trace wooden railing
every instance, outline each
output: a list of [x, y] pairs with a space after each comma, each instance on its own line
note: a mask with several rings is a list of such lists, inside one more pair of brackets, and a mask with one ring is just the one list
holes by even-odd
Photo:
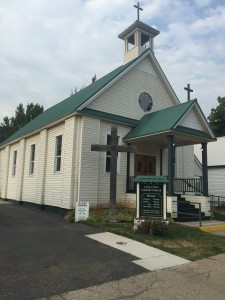
[[[202, 178], [174, 178], [174, 192], [176, 193], [195, 192], [193, 193], [203, 194], [203, 182]], [[127, 188], [127, 193], [136, 193], [136, 184], [134, 181], [135, 176], [130, 176], [128, 181]]]

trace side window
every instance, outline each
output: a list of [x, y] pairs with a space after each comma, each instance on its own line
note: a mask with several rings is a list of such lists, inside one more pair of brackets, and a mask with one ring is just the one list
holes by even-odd
[[16, 174], [16, 170], [17, 156], [17, 150], [13, 152], [13, 160], [12, 175], [15, 176]]
[[60, 135], [56, 137], [55, 152], [55, 172], [59, 172], [61, 169], [61, 161], [62, 145], [62, 135]]
[[30, 163], [29, 170], [29, 174], [33, 174], [34, 172], [34, 168], [35, 154], [35, 144], [33, 144], [32, 146], [31, 144], [30, 157]]

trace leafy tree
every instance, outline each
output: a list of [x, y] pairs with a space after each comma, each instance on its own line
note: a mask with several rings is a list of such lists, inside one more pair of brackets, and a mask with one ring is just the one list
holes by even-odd
[[3, 118], [3, 122], [0, 125], [0, 143], [6, 139], [11, 135], [28, 123], [37, 116], [44, 111], [44, 107], [39, 105], [39, 104], [28, 103], [26, 107], [26, 111], [22, 103], [20, 103], [17, 107], [15, 111], [15, 116], [14, 116], [10, 118], [7, 116]]
[[209, 123], [214, 132], [216, 136], [224, 136], [225, 134], [225, 97], [219, 97], [217, 98], [219, 105], [214, 109], [213, 107], [209, 116], [208, 117]]

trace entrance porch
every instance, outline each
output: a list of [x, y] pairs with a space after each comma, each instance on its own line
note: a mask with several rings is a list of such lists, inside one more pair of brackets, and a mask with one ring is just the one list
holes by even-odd
[[[127, 197], [132, 198], [132, 194], [136, 192], [136, 187], [134, 181], [135, 175], [147, 175], [166, 176], [168, 180], [167, 191], [167, 211], [173, 219], [179, 217], [180, 201], [184, 201], [201, 210], [206, 216], [210, 216], [210, 207], [208, 193], [207, 153], [207, 143], [216, 140], [209, 126], [196, 101], [191, 101], [170, 108], [147, 115], [142, 119], [138, 125], [125, 136], [124, 141], [136, 147], [136, 154], [131, 156], [131, 154], [127, 154], [127, 183], [126, 187]], [[201, 176], [196, 176], [195, 170], [194, 149], [195, 144], [202, 144], [202, 172]]]

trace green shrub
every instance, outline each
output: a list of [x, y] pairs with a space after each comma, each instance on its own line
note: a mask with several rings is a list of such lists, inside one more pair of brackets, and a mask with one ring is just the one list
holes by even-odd
[[166, 224], [166, 222], [162, 220], [153, 220], [151, 223], [150, 233], [153, 235], [166, 235], [168, 232], [168, 224]]
[[143, 234], [160, 235], [166, 235], [168, 232], [168, 225], [165, 221], [161, 220], [154, 220], [144, 219], [137, 227], [137, 232]]

